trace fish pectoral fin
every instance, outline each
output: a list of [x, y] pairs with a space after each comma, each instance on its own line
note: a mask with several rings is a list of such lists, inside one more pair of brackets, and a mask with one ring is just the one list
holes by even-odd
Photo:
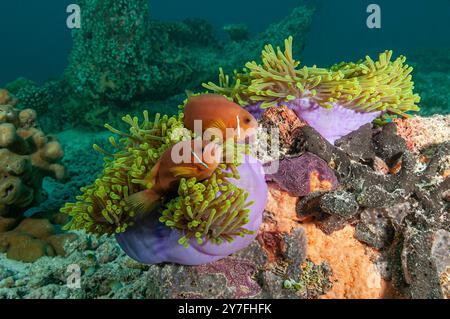
[[160, 161], [158, 161], [153, 167], [147, 175], [145, 179], [149, 182], [153, 184], [154, 184], [156, 177], [160, 168]]
[[173, 174], [174, 177], [193, 177], [197, 174], [197, 170], [195, 167], [185, 166], [179, 166], [177, 167], [173, 167], [168, 170]]
[[209, 123], [208, 128], [216, 128], [220, 130], [221, 132], [225, 133], [227, 128], [227, 127], [223, 120], [214, 120]]
[[131, 195], [125, 200], [130, 209], [135, 212], [136, 215], [140, 215], [148, 213], [155, 209], [158, 206], [161, 196], [151, 190], [146, 190]]

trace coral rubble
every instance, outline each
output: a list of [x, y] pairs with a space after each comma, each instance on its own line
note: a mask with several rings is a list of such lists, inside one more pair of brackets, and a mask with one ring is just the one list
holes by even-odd
[[412, 152], [417, 154], [431, 146], [440, 144], [450, 140], [450, 130], [448, 129], [450, 126], [450, 117], [442, 115], [436, 115], [429, 117], [414, 117], [406, 119], [393, 119], [397, 126], [398, 135], [405, 139], [408, 149]]

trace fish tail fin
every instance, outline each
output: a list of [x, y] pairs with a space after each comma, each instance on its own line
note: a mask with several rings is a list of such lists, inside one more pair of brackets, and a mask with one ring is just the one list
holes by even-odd
[[130, 195], [126, 200], [126, 201], [130, 209], [135, 212], [136, 215], [142, 215], [150, 212], [158, 206], [161, 196], [149, 189]]

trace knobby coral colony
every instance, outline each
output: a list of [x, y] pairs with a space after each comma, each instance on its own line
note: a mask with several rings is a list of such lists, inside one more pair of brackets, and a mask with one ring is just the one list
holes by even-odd
[[17, 100], [11, 96], [7, 90], [0, 90], [0, 216], [20, 218], [25, 210], [44, 201], [46, 196], [42, 190], [42, 184], [44, 177], [49, 176], [61, 180], [65, 175], [64, 167], [60, 163], [64, 153], [59, 142], [54, 137], [45, 135], [39, 127], [36, 110], [30, 109], [16, 109]]
[[300, 63], [293, 58], [292, 53], [293, 38], [289, 37], [285, 42], [285, 48], [284, 53], [280, 48], [274, 49], [272, 45], [266, 45], [262, 53], [262, 65], [255, 62], [249, 62], [241, 73], [234, 71], [234, 81], [220, 69], [219, 81], [218, 85], [211, 82], [203, 85], [207, 89], [229, 97], [242, 106], [248, 106], [259, 102], [262, 109], [290, 102], [302, 98], [309, 98], [320, 106], [329, 109], [333, 108], [333, 103], [358, 112], [369, 112], [382, 111], [385, 115], [402, 116], [407, 116], [407, 112], [420, 110], [416, 103], [420, 102], [420, 97], [413, 93], [414, 85], [411, 74], [413, 68], [405, 64], [406, 58], [402, 56], [391, 62], [392, 51], [386, 51], [380, 54], [378, 61], [374, 61], [369, 57], [356, 63], [341, 63], [334, 65], [329, 69], [305, 66], [300, 68]]
[[[125, 133], [106, 125], [109, 130], [121, 137], [118, 141], [112, 136], [109, 141], [117, 151], [112, 154], [94, 145], [95, 150], [105, 153], [104, 171], [92, 185], [81, 188], [82, 195], [78, 196], [76, 203], [68, 203], [60, 210], [73, 217], [65, 229], [83, 229], [96, 235], [126, 232], [127, 227], [134, 224], [135, 212], [125, 203], [128, 196], [153, 186], [144, 183], [144, 178], [156, 163], [164, 151], [181, 140], [195, 136], [192, 132], [184, 128], [182, 111], [178, 116], [167, 117], [157, 114], [153, 122], [149, 121], [148, 112], [144, 111], [144, 120], [141, 124], [137, 117], [126, 116], [122, 119], [130, 126], [129, 133]], [[208, 240], [219, 245], [224, 241], [231, 242], [235, 236], [244, 236], [252, 233], [243, 227], [248, 223], [249, 207], [253, 202], [247, 202], [248, 192], [230, 183], [227, 178], [239, 179], [237, 169], [239, 157], [233, 163], [221, 164], [210, 178], [201, 182], [193, 178], [180, 180], [177, 197], [162, 199], [162, 215], [159, 220], [170, 228], [178, 230], [183, 235], [179, 241], [181, 245], [188, 246], [190, 240], [194, 239], [200, 244]], [[227, 149], [226, 142], [223, 147]]]

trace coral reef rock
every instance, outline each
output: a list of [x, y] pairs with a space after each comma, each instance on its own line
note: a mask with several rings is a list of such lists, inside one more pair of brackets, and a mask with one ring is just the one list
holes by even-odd
[[405, 119], [394, 119], [395, 124], [396, 122], [398, 134], [405, 139], [408, 149], [414, 153], [418, 153], [430, 146], [440, 144], [450, 140], [450, 115], [435, 115], [431, 117], [413, 117]]
[[[98, 237], [79, 232], [76, 239], [65, 244], [66, 257], [43, 257], [33, 263], [26, 264], [5, 259], [6, 255], [0, 255], [0, 298], [156, 298], [245, 298], [314, 297], [329, 289], [330, 270], [324, 265], [317, 266], [306, 260], [306, 238], [303, 230], [299, 228], [291, 234], [279, 234], [278, 248], [276, 260], [270, 261], [266, 250], [256, 240], [245, 249], [229, 257], [210, 264], [191, 267], [172, 264], [150, 265], [142, 265], [132, 260], [122, 251], [113, 238], [104, 236]], [[70, 271], [74, 266], [81, 273], [80, 289], [71, 289], [69, 284]], [[295, 288], [284, 288], [284, 281], [288, 279], [288, 273], [301, 284]]]
[[64, 154], [61, 146], [55, 137], [45, 135], [39, 128], [37, 122], [37, 113], [31, 109], [20, 110], [15, 108], [16, 100], [8, 96], [7, 91], [0, 91], [0, 170], [1, 174], [0, 189], [0, 217], [20, 218], [25, 210], [43, 201], [46, 196], [42, 188], [43, 178], [48, 176], [61, 180], [65, 174], [64, 166], [59, 163]]
[[67, 240], [72, 240], [77, 236], [74, 234], [69, 234], [65, 233], [57, 234], [54, 226], [46, 219], [25, 219], [15, 228], [6, 232], [0, 233], [0, 251], [6, 253], [6, 257], [8, 258], [25, 262], [33, 262], [42, 257], [46, 256], [65, 255], [64, 245]]
[[[300, 219], [314, 218], [321, 229], [331, 236], [336, 232], [356, 224], [354, 235], [357, 239], [381, 252], [380, 258], [390, 271], [385, 274], [385, 279], [391, 280], [397, 294], [413, 298], [442, 298], [444, 288], [439, 285], [448, 263], [448, 257], [440, 253], [436, 255], [436, 251], [449, 251], [450, 243], [447, 235], [442, 235], [445, 229], [449, 229], [450, 221], [448, 207], [448, 200], [450, 156], [449, 126], [440, 127], [436, 135], [427, 137], [414, 135], [414, 131], [410, 130], [408, 134], [409, 141], [420, 140], [415, 146], [415, 153], [411, 153], [408, 148], [409, 143], [397, 134], [397, 126], [394, 122], [379, 128], [371, 128], [370, 124], [365, 126], [336, 142], [336, 147], [330, 144], [311, 128], [307, 126], [296, 131], [298, 152], [311, 152], [323, 159], [333, 168], [339, 182], [338, 190], [330, 192], [316, 192], [300, 199], [296, 208]], [[428, 129], [442, 119], [434, 118], [428, 119], [412, 118], [411, 122], [428, 123]], [[437, 140], [441, 142], [426, 148], [425, 146]], [[378, 170], [380, 162], [384, 163], [386, 169]]]
[[[342, 140], [342, 149], [328, 143], [308, 126], [296, 130], [291, 148], [292, 154], [301, 154], [306, 151], [317, 155], [333, 170], [340, 184], [336, 190], [314, 192], [304, 197], [294, 197], [276, 187], [269, 188], [269, 197], [257, 239], [247, 248], [220, 261], [201, 266], [189, 267], [172, 264], [142, 265], [128, 258], [113, 238], [105, 236], [99, 237], [76, 231], [77, 238], [64, 244], [66, 256], [45, 256], [32, 263], [24, 263], [6, 259], [6, 255], [0, 255], [0, 298], [225, 298], [240, 297], [253, 298], [359, 298], [413, 297], [440, 298], [448, 295], [448, 219], [438, 207], [442, 201], [434, 197], [435, 207], [425, 198], [437, 195], [444, 180], [442, 175], [447, 163], [441, 160], [448, 152], [444, 144], [433, 146], [431, 151], [437, 153], [426, 166], [416, 159], [424, 154], [411, 155], [412, 166], [406, 155], [398, 172], [392, 172], [390, 165], [396, 166], [398, 153], [407, 154], [406, 143], [399, 142], [392, 127], [382, 129], [373, 128], [368, 147], [353, 149], [351, 141]], [[392, 192], [395, 200], [393, 205], [387, 205], [392, 198], [381, 190], [393, 185], [400, 189], [406, 188], [410, 195], [404, 197]], [[80, 289], [72, 289], [67, 283], [73, 266], [80, 270]], [[415, 187], [418, 172], [432, 177], [430, 186], [427, 182], [417, 191]], [[379, 158], [389, 170], [382, 172], [375, 170], [375, 162], [371, 158]], [[366, 196], [373, 189], [381, 198], [379, 205]], [[10, 229], [15, 227], [14, 221], [2, 219], [0, 225]], [[57, 247], [47, 238], [47, 243], [57, 254]], [[355, 137], [357, 131], [353, 136], [358, 146], [365, 140]], [[363, 136], [369, 136], [366, 126], [360, 130]], [[381, 184], [382, 188], [361, 189], [361, 184], [370, 188]], [[76, 155], [78, 151], [68, 149], [68, 154]], [[408, 181], [411, 187], [405, 187], [403, 181]], [[384, 129], [386, 134], [375, 139]], [[393, 141], [391, 149], [385, 146]], [[406, 168], [408, 176], [402, 175]]]
[[[261, 115], [261, 121], [264, 126], [280, 128], [281, 162], [311, 155], [320, 159], [310, 160], [315, 166], [320, 162], [337, 177], [337, 186], [329, 189], [318, 189], [296, 194], [292, 192], [294, 183], [282, 183], [292, 179], [308, 166], [290, 170], [288, 175], [282, 165], [278, 174], [278, 187], [299, 197], [287, 200], [286, 195], [276, 194], [276, 205], [269, 204], [266, 210], [280, 210], [278, 206], [295, 208], [297, 217], [283, 218], [283, 222], [276, 227], [286, 230], [295, 227], [289, 219], [302, 222], [308, 237], [308, 251], [321, 247], [316, 242], [311, 243], [313, 237], [319, 235], [327, 240], [345, 233], [371, 256], [365, 265], [355, 266], [359, 273], [371, 268], [360, 279], [375, 280], [381, 290], [368, 293], [373, 297], [443, 298], [448, 292], [447, 270], [449, 265], [448, 254], [450, 244], [448, 233], [450, 222], [449, 214], [450, 130], [447, 116], [437, 115], [429, 118], [415, 117], [404, 119], [394, 119], [391, 123], [380, 126], [367, 124], [339, 139], [332, 145], [310, 125], [298, 125], [284, 105], [270, 108]], [[328, 295], [344, 297], [365, 295], [367, 289], [359, 291], [354, 287], [354, 293], [342, 292], [335, 294], [336, 284]], [[333, 257], [328, 255], [327, 262], [335, 276], [344, 276], [339, 266], [333, 263]], [[346, 244], [332, 250], [340, 255]], [[286, 216], [286, 212], [277, 212], [277, 219]], [[318, 264], [322, 261], [308, 255], [310, 260]], [[312, 235], [311, 229], [318, 230]], [[290, 132], [288, 126], [294, 127]]]

